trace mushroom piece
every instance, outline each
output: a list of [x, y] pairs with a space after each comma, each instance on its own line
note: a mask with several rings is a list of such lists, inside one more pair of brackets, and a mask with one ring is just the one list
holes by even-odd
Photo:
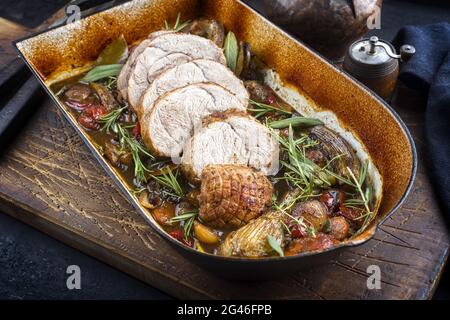
[[192, 34], [204, 37], [213, 41], [218, 47], [222, 48], [224, 43], [225, 37], [225, 31], [223, 25], [216, 20], [208, 19], [202, 19], [204, 18], [193, 21], [189, 28], [188, 32]]

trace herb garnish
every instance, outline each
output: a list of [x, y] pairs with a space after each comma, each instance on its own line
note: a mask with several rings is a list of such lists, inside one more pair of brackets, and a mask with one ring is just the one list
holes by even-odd
[[191, 211], [183, 212], [183, 213], [179, 215], [174, 217], [167, 222], [170, 224], [182, 222], [183, 224], [184, 237], [186, 239], [190, 236], [194, 222], [197, 217], [199, 213], [196, 209]]
[[184, 193], [177, 179], [178, 174], [178, 170], [174, 175], [170, 167], [167, 167], [167, 169], [163, 169], [162, 173], [158, 176], [150, 175], [154, 180], [164, 187], [165, 187], [173, 191], [175, 193], [165, 191], [165, 193], [171, 196], [178, 198], [184, 197]]
[[103, 124], [102, 128], [101, 129], [102, 131], [106, 131], [106, 133], [110, 133], [111, 128], [114, 132], [117, 132], [116, 123], [118, 119], [122, 113], [126, 108], [127, 107], [123, 107], [121, 108], [115, 109], [111, 111], [111, 112], [104, 116], [100, 117], [99, 122], [99, 123]]
[[107, 65], [100, 65], [95, 67], [88, 72], [80, 81], [80, 82], [84, 83], [88, 83], [96, 81], [105, 78], [119, 75], [120, 72], [123, 66], [122, 64], [111, 64]]
[[286, 110], [270, 105], [263, 103], [257, 102], [253, 100], [250, 99], [250, 104], [254, 105], [256, 107], [254, 108], [248, 108], [248, 110], [252, 112], [256, 112], [255, 117], [255, 118], [259, 118], [266, 115], [268, 113], [274, 112], [277, 115], [290, 115], [293, 113], [290, 111]]
[[314, 126], [321, 125], [325, 124], [320, 120], [315, 118], [311, 118], [303, 117], [295, 116], [297, 117], [293, 117], [276, 121], [271, 122], [270, 121], [269, 126], [274, 129], [281, 129], [286, 128], [290, 126], [295, 127], [309, 127]]
[[182, 14], [178, 13], [176, 21], [173, 27], [170, 27], [170, 26], [166, 19], [164, 23], [165, 25], [165, 30], [174, 30], [175, 32], [179, 32], [181, 31], [188, 26], [191, 21], [189, 20], [182, 23], [181, 22], [181, 15]]
[[131, 154], [133, 159], [134, 165], [134, 175], [136, 179], [140, 182], [146, 182], [147, 180], [145, 173], [150, 170], [146, 168], [141, 159], [141, 154], [148, 157], [153, 160], [154, 158], [145, 148], [142, 144], [132, 137], [128, 131], [129, 127], [124, 127], [119, 124], [116, 124], [115, 127], [119, 136], [119, 140], [122, 150], [130, 149]]
[[239, 46], [237, 40], [237, 39], [234, 33], [230, 31], [227, 35], [225, 40], [224, 47], [224, 52], [227, 62], [228, 67], [234, 72], [236, 71], [238, 59], [239, 51]]
[[267, 237], [268, 242], [271, 247], [279, 256], [284, 257], [284, 253], [282, 247], [281, 249], [281, 245], [278, 242], [273, 236], [269, 235]]

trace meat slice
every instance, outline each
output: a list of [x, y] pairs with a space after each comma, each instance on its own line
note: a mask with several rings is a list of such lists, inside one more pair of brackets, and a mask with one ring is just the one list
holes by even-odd
[[159, 97], [168, 92], [191, 84], [206, 82], [216, 83], [233, 93], [244, 105], [248, 104], [249, 95], [242, 81], [236, 77], [232, 71], [222, 64], [211, 60], [199, 59], [178, 66], [168, 70], [155, 79], [145, 93], [138, 109], [138, 114], [143, 115], [153, 108], [154, 104]]
[[141, 132], [144, 142], [153, 154], [162, 157], [179, 157], [186, 142], [194, 132], [194, 128], [201, 124], [202, 119], [216, 112], [221, 112], [229, 110], [234, 110], [245, 111], [246, 107], [237, 97], [227, 90], [220, 86], [212, 83], [198, 83], [174, 90], [164, 95], [157, 100], [153, 109], [144, 116], [141, 120]]
[[135, 65], [136, 60], [139, 55], [151, 44], [152, 40], [156, 39], [159, 36], [164, 35], [169, 33], [173, 33], [173, 31], [167, 30], [157, 31], [150, 34], [148, 38], [142, 41], [137, 47], [133, 49], [127, 61], [123, 67], [118, 77], [117, 82], [117, 87], [122, 96], [126, 99], [127, 97], [128, 82], [131, 71]]
[[197, 130], [192, 138], [186, 143], [181, 161], [183, 170], [189, 179], [194, 182], [198, 181], [204, 168], [211, 164], [238, 164], [248, 166], [256, 169], [265, 175], [277, 174], [278, 169], [279, 151], [276, 139], [266, 127], [245, 113], [239, 112], [224, 112], [226, 113], [217, 114], [205, 121], [203, 127]]
[[226, 61], [222, 50], [210, 40], [195, 35], [185, 34], [169, 33], [155, 38], [150, 44], [137, 58], [134, 66], [131, 70], [128, 82], [128, 90], [127, 97], [129, 103], [135, 110], [144, 92], [157, 76], [166, 70], [188, 61], [196, 59], [204, 59], [216, 61], [224, 65]]
[[199, 215], [202, 221], [214, 227], [223, 227], [228, 226], [239, 227], [260, 216], [271, 203], [273, 191], [273, 187], [269, 180], [265, 176], [251, 168], [239, 165], [209, 165], [203, 171], [201, 178], [201, 192], [199, 198], [199, 202], [200, 206]]

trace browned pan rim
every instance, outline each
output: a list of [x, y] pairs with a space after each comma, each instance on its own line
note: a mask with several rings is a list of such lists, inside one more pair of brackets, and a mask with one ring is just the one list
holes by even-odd
[[[135, 208], [158, 234], [171, 243], [191, 253], [220, 261], [233, 261], [237, 263], [257, 263], [278, 262], [298, 259], [325, 253], [346, 247], [353, 247], [361, 245], [372, 239], [379, 226], [383, 224], [385, 220], [392, 216], [406, 200], [412, 188], [417, 172], [417, 152], [413, 138], [409, 130], [403, 121], [394, 109], [377, 95], [369, 90], [367, 87], [338, 68], [329, 62], [320, 54], [314, 51], [307, 45], [290, 35], [282, 29], [274, 24], [255, 10], [240, 0], [236, 0], [284, 35], [303, 47], [321, 59], [326, 64], [355, 85], [360, 87], [364, 92], [386, 109], [402, 130], [408, 141], [412, 158], [412, 165], [410, 177], [405, 191], [394, 207], [386, 214], [381, 219], [377, 218], [373, 231], [370, 235], [363, 239], [344, 242], [330, 248], [324, 250], [302, 253], [294, 256], [284, 257], [264, 257], [258, 258], [226, 257], [198, 251], [181, 243], [156, 226], [154, 222], [150, 219], [136, 200], [132, 196], [120, 178], [114, 172], [104, 158], [94, 146], [84, 131], [74, 122], [72, 118], [54, 95], [52, 91], [46, 86], [43, 80], [18, 47], [19, 43], [49, 31], [64, 26], [59, 26], [30, 35], [12, 42], [18, 54], [38, 79], [44, 89], [61, 111], [65, 117], [85, 143], [100, 164]], [[97, 14], [97, 12], [88, 16]]]

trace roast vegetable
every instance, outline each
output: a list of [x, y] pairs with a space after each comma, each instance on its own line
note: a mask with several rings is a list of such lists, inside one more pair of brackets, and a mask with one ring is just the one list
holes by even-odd
[[107, 87], [101, 84], [97, 83], [91, 83], [91, 87], [94, 89], [102, 104], [103, 105], [109, 110], [120, 107], [119, 106], [119, 105], [112, 94], [108, 89]]
[[322, 233], [318, 233], [315, 237], [307, 237], [294, 240], [290, 245], [286, 248], [285, 253], [286, 256], [291, 256], [306, 252], [321, 251], [332, 247], [339, 242], [332, 237], [333, 236]]
[[305, 201], [297, 204], [292, 210], [291, 215], [296, 218], [301, 218], [308, 225], [318, 231], [322, 231], [323, 228], [328, 219], [328, 211], [326, 206], [321, 202], [317, 200], [308, 200], [310, 201]]
[[201, 242], [207, 244], [216, 244], [220, 242], [219, 238], [211, 229], [204, 225], [198, 222], [194, 221], [194, 234], [197, 239]]
[[310, 138], [319, 143], [312, 149], [319, 150], [330, 163], [332, 171], [342, 177], [350, 179], [349, 171], [347, 169], [348, 166], [358, 179], [361, 166], [360, 167], [360, 162], [353, 150], [343, 138], [331, 130], [324, 126], [317, 126], [312, 128], [310, 134]]
[[330, 226], [329, 234], [335, 238], [337, 240], [341, 241], [345, 240], [348, 236], [350, 227], [348, 222], [347, 221], [344, 217], [338, 216], [340, 217], [334, 217], [329, 220]]
[[269, 212], [254, 220], [234, 232], [230, 233], [220, 247], [218, 253], [225, 256], [259, 257], [270, 255], [274, 250], [267, 240], [270, 235], [272, 244], [275, 242], [279, 244], [281, 248], [283, 247], [285, 238], [283, 220], [284, 214], [278, 211], [269, 211]]

